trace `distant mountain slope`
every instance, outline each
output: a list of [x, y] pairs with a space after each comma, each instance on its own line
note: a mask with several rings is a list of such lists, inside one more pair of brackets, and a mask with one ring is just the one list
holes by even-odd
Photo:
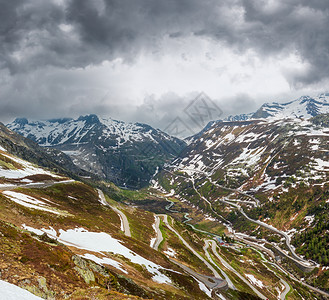
[[72, 161], [70, 157], [59, 151], [55, 149], [49, 149], [41, 147], [36, 143], [29, 139], [24, 137], [17, 133], [8, 129], [7, 127], [0, 123], [0, 146], [11, 154], [18, 156], [20, 158], [47, 168], [52, 170], [72, 177], [79, 176], [90, 176], [91, 174], [81, 169], [75, 165]]
[[145, 124], [135, 123], [127, 123], [110, 119], [106, 119], [100, 118], [95, 115], [82, 116], [77, 119], [57, 119], [45, 121], [30, 121], [24, 118], [17, 119], [7, 127], [32, 140], [45, 147], [58, 149], [70, 156], [75, 164], [81, 168], [107, 179], [117, 184], [132, 187], [140, 187], [146, 185], [158, 167], [175, 157], [185, 146], [185, 142], [182, 141], [150, 126]]
[[199, 137], [195, 138], [171, 165], [172, 169], [189, 173], [189, 174], [214, 176], [227, 186], [238, 187], [244, 184], [246, 189], [255, 188], [261, 188], [265, 189], [279, 187], [284, 188], [279, 184], [291, 176], [314, 180], [322, 178], [329, 174], [329, 129], [320, 125], [328, 122], [328, 115], [320, 115], [307, 121], [303, 121], [299, 119], [263, 121], [255, 120], [228, 122], [218, 122], [213, 125]]
[[267, 118], [272, 117], [280, 119], [293, 118], [303, 118], [305, 119], [313, 117], [317, 115], [329, 112], [329, 94], [321, 94], [316, 97], [303, 96], [295, 100], [285, 103], [278, 103], [276, 102], [263, 104], [255, 113], [244, 114], [232, 116], [230, 116], [225, 120], [232, 121], [243, 121], [251, 119]]
[[[329, 193], [329, 114], [319, 114], [314, 117], [303, 119], [297, 117], [286, 119], [274, 118], [239, 121], [223, 121], [214, 123], [200, 135], [195, 137], [176, 160], [164, 170], [158, 174], [153, 183], [197, 206], [205, 208], [211, 203], [218, 213], [245, 232], [251, 234], [250, 224], [242, 228], [243, 220], [240, 214], [232, 212], [232, 208], [236, 209], [243, 206], [254, 219], [259, 219], [279, 229], [289, 233], [298, 253], [321, 264], [329, 266], [329, 251], [319, 253], [312, 245], [320, 235], [319, 249], [328, 249], [329, 240], [324, 239], [327, 234], [328, 227]], [[260, 232], [255, 230], [252, 234], [262, 236]], [[198, 187], [202, 192], [194, 193]]]

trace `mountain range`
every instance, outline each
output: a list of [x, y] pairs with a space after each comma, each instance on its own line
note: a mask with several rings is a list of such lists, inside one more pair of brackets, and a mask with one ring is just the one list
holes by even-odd
[[136, 188], [147, 185], [152, 176], [163, 164], [176, 156], [185, 146], [185, 142], [177, 138], [170, 136], [159, 129], [155, 129], [148, 125], [139, 123], [126, 123], [121, 121], [117, 121], [110, 118], [106, 119], [93, 115], [88, 115], [73, 119], [56, 119], [44, 121], [30, 121], [24, 118], [19, 118], [6, 126], [12, 130], [36, 142], [41, 146], [50, 149], [57, 149], [70, 156], [75, 165], [82, 169], [95, 174], [101, 177], [121, 186]]
[[170, 136], [145, 124], [134, 124], [88, 115], [77, 118], [36, 121], [19, 118], [6, 126], [0, 125], [0, 222], [1, 250], [5, 255], [0, 259], [1, 278], [44, 298], [68, 298], [77, 299], [97, 294], [98, 299], [169, 299], [317, 299], [326, 299], [329, 295], [329, 226], [329, 96], [324, 94], [313, 98], [305, 96], [291, 102], [264, 104], [257, 112], [210, 122], [201, 132], [185, 141]]
[[[7, 125], [8, 128], [30, 139], [48, 149], [56, 149], [68, 155], [78, 168], [94, 174], [121, 186], [133, 188], [139, 188], [147, 185], [155, 172], [167, 162], [174, 158], [185, 148], [186, 143], [199, 136], [214, 123], [222, 121], [213, 121], [206, 126], [204, 130], [185, 141], [171, 136], [162, 131], [145, 124], [137, 123], [127, 123], [109, 118], [101, 118], [95, 115], [86, 115], [75, 119], [69, 118], [46, 120], [29, 120], [25, 118], [17, 118], [11, 123]], [[306, 119], [329, 111], [329, 94], [322, 94], [316, 97], [304, 96], [296, 100], [285, 103], [270, 103], [262, 105], [255, 113], [251, 113], [228, 117], [225, 121], [243, 121], [255, 119], [273, 119], [302, 118]]]

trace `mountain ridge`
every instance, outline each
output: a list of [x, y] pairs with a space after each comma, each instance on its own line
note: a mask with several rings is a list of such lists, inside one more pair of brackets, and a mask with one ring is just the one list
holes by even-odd
[[240, 114], [241, 115], [232, 115], [226, 118], [225, 121], [243, 121], [251, 119], [281, 118], [303, 118], [307, 119], [323, 113], [329, 112], [329, 93], [324, 93], [314, 97], [306, 96], [302, 96], [294, 100], [286, 102], [281, 103], [275, 102], [264, 103], [256, 112]]
[[13, 154], [19, 157], [30, 161], [41, 166], [54, 170], [75, 178], [81, 176], [92, 176], [94, 175], [77, 167], [72, 161], [71, 158], [64, 153], [55, 149], [48, 148], [44, 148], [40, 146], [36, 143], [30, 139], [26, 138], [19, 134], [15, 132], [8, 129], [5, 125], [0, 122], [0, 146], [4, 147]]
[[[212, 122], [182, 150], [178, 157], [159, 170], [150, 188], [139, 191], [131, 191], [118, 188], [105, 181], [85, 183], [68, 180], [57, 182], [58, 175], [22, 162], [0, 149], [2, 155], [3, 191], [0, 199], [3, 203], [2, 219], [15, 225], [17, 233], [22, 229], [28, 232], [18, 238], [5, 239], [7, 244], [14, 244], [18, 249], [20, 238], [29, 243], [31, 238], [36, 237], [38, 248], [42, 245], [39, 240], [52, 243], [69, 259], [59, 260], [60, 266], [69, 265], [66, 269], [75, 277], [75, 285], [82, 283], [77, 273], [88, 274], [86, 285], [94, 281], [102, 287], [131, 294], [161, 299], [164, 290], [171, 295], [166, 286], [161, 290], [149, 289], [155, 285], [175, 280], [184, 292], [180, 292], [183, 298], [207, 299], [200, 291], [206, 291], [209, 297], [213, 298], [208, 289], [197, 289], [197, 282], [181, 280], [174, 271], [180, 266], [189, 274], [195, 275], [195, 269], [199, 278], [218, 278], [217, 271], [209, 268], [207, 261], [197, 255], [202, 252], [212, 264], [221, 268], [222, 257], [217, 263], [213, 261], [217, 253], [215, 240], [204, 240], [204, 234], [213, 233], [220, 248], [220, 255], [230, 262], [236, 260], [229, 268], [234, 274], [257, 279], [263, 288], [255, 293], [265, 299], [286, 294], [290, 291], [298, 296], [301, 291], [307, 298], [319, 290], [306, 285], [311, 284], [325, 290], [321, 292], [327, 295], [326, 286], [329, 251], [325, 248], [329, 241], [325, 234], [328, 229], [328, 221], [329, 155], [329, 115], [319, 114], [309, 119], [255, 119], [240, 121]], [[56, 119], [47, 122], [68, 130], [61, 135], [55, 132], [43, 141], [53, 146], [42, 148], [33, 142], [7, 129], [8, 138], [14, 138], [13, 143], [31, 143], [42, 149], [53, 151], [56, 145], [67, 153], [75, 151], [80, 155], [89, 151], [88, 157], [93, 157], [91, 149], [101, 149], [107, 145], [99, 142], [99, 132], [108, 132], [108, 149], [113, 150], [110, 155], [120, 152], [137, 161], [136, 151], [141, 151], [139, 159], [154, 161], [158, 157], [154, 146], [163, 143], [163, 147], [171, 147], [167, 140], [156, 140], [156, 130], [146, 124], [143, 128], [149, 139], [140, 141], [141, 131], [131, 140], [129, 134], [133, 135], [136, 124], [129, 128], [120, 128], [120, 123], [113, 129], [102, 125], [103, 121], [93, 114], [75, 119]], [[114, 278], [114, 282], [103, 284], [98, 279], [100, 258], [86, 253], [78, 261], [70, 250], [72, 246], [92, 247], [82, 242], [86, 236], [94, 239], [96, 245], [103, 245], [100, 249], [108, 252], [109, 257], [101, 261], [105, 263], [112, 262], [112, 267], [100, 275]], [[24, 268], [24, 262], [34, 259], [38, 267], [41, 258], [50, 265], [44, 278], [52, 291], [64, 290], [68, 294], [75, 292], [50, 281], [54, 265], [46, 251], [35, 260], [34, 253], [24, 251], [18, 268], [13, 269], [4, 278], [11, 282], [16, 270]], [[248, 299], [249, 294], [241, 295], [231, 293], [249, 293], [255, 290], [240, 286], [234, 291], [235, 282], [227, 281], [229, 291], [219, 290], [229, 299]], [[268, 255], [272, 265], [276, 265], [276, 256], [285, 261], [279, 265], [288, 271], [289, 277], [280, 272], [272, 271], [263, 264], [263, 258]], [[129, 261], [136, 263], [136, 257], [145, 261], [141, 254], [153, 260], [156, 265], [149, 261], [141, 273], [138, 265], [129, 265]], [[114, 192], [103, 196], [98, 184], [111, 188], [117, 193], [120, 203], [115, 203]], [[138, 282], [126, 290], [121, 287], [131, 281], [116, 274], [138, 277]], [[48, 131], [49, 125], [40, 122], [30, 128], [37, 132]], [[26, 119], [18, 119], [16, 125], [24, 129], [30, 122]], [[265, 255], [262, 259], [251, 252], [253, 245]], [[211, 281], [210, 288], [214, 294], [222, 281], [215, 281], [215, 288]], [[10, 263], [17, 267], [17, 259], [7, 252]], [[18, 178], [10, 178], [9, 174], [18, 174], [22, 175]], [[30, 180], [36, 180], [37, 188], [33, 188]], [[285, 288], [276, 289], [280, 283], [285, 282]], [[37, 284], [37, 277], [31, 277], [32, 284]], [[150, 172], [145, 164], [141, 172]], [[1, 232], [5, 232], [5, 226], [0, 222]], [[120, 245], [120, 251], [113, 249], [113, 245]], [[115, 285], [116, 278], [121, 278], [120, 285]], [[123, 260], [114, 254], [121, 254], [125, 253]], [[192, 255], [187, 249], [199, 250]], [[156, 282], [157, 278], [154, 274], [166, 281]], [[156, 249], [160, 249], [167, 257], [162, 256]], [[128, 250], [125, 246], [131, 247], [135, 254]], [[184, 269], [185, 263], [193, 268]], [[183, 264], [175, 263], [177, 257]], [[118, 134], [113, 134], [114, 129], [119, 130]], [[109, 167], [114, 161], [107, 161]], [[70, 247], [64, 249], [61, 243]], [[32, 176], [25, 173], [34, 171]], [[121, 214], [126, 216], [126, 224]], [[84, 286], [86, 293], [90, 287]], [[126, 232], [127, 225], [131, 233]], [[146, 208], [149, 212], [139, 209]]]
[[54, 148], [61, 151], [70, 156], [73, 162], [80, 168], [104, 178], [122, 186], [139, 187], [147, 185], [155, 171], [178, 154], [185, 146], [185, 142], [149, 125], [141, 123], [127, 123], [109, 118], [101, 118], [94, 114], [82, 116], [75, 119], [71, 118], [52, 119], [43, 121], [35, 120], [30, 121], [25, 118], [19, 118], [7, 125], [8, 128], [36, 142], [41, 146], [49, 148]]

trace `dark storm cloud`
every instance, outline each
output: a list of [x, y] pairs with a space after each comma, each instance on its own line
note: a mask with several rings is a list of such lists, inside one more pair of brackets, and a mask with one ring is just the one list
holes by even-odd
[[60, 42], [60, 37], [58, 33], [57, 23], [64, 17], [64, 13], [61, 8], [49, 2], [40, 0], [30, 1], [12, 0], [14, 1], [1, 1], [0, 18], [0, 38], [1, 66], [7, 68], [12, 72], [18, 72], [35, 67], [37, 65], [44, 65], [47, 63], [46, 56], [50, 57], [55, 53], [56, 44]]
[[[191, 34], [210, 38], [223, 42], [241, 52], [252, 48], [262, 56], [285, 55], [294, 51], [301, 56], [304, 61], [310, 64], [309, 70], [302, 74], [289, 72], [290, 79], [293, 84], [309, 84], [320, 80], [329, 75], [329, 36], [328, 32], [329, 24], [328, 1], [299, 1], [295, 0], [279, 1], [272, 1], [248, 0], [223, 1], [207, 0], [171, 0], [165, 1], [143, 0], [94, 0], [75, 0], [59, 2], [36, 0], [30, 1], [12, 0], [10, 1], [1, 1], [0, 20], [1, 26], [0, 30], [1, 68], [7, 68], [13, 73], [27, 71], [49, 65], [65, 68], [83, 67], [119, 57], [131, 62], [142, 51], [161, 52], [163, 37], [180, 38]], [[59, 26], [66, 24], [67, 31]]]
[[252, 24], [252, 30], [248, 30], [245, 35], [247, 42], [247, 46], [257, 50], [264, 55], [274, 53], [280, 53], [287, 54], [294, 50], [304, 61], [310, 65], [309, 69], [302, 74], [290, 72], [291, 80], [293, 84], [309, 84], [317, 82], [324, 78], [328, 77], [329, 65], [329, 36], [328, 32], [329, 24], [329, 5], [328, 1], [298, 1], [294, 0], [272, 2], [277, 4], [276, 6], [267, 8], [259, 4], [259, 1], [251, 1], [243, 0], [243, 4], [245, 11], [245, 24]]
[[131, 1], [121, 0], [104, 2], [104, 7], [97, 11], [91, 1], [82, 1], [76, 0], [71, 2], [68, 9], [69, 13], [68, 19], [79, 28], [80, 36], [86, 44], [93, 44], [115, 55], [121, 56], [123, 52], [126, 58], [131, 58], [142, 49], [150, 49], [154, 51], [161, 48], [161, 39], [165, 34], [175, 38], [191, 34], [209, 37], [235, 47], [237, 51], [244, 51], [248, 49], [253, 49], [263, 56], [268, 57], [272, 55], [285, 55], [294, 51], [310, 64], [308, 72], [301, 74], [290, 72], [290, 79], [292, 84], [306, 84], [316, 82], [329, 75], [329, 36], [328, 31], [329, 25], [328, 4], [327, 0], [321, 1], [271, 1], [273, 5], [266, 5], [267, 1], [253, 0], [231, 1], [200, 0], [142, 1]]

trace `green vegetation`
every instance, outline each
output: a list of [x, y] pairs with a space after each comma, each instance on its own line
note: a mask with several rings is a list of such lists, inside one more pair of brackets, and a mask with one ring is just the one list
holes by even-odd
[[314, 215], [314, 220], [315, 225], [296, 235], [294, 239], [294, 245], [298, 247], [297, 252], [303, 255], [308, 259], [311, 259], [323, 265], [329, 266], [329, 236], [327, 233], [329, 229], [329, 217], [327, 213], [329, 207], [328, 203], [322, 203], [322, 204], [309, 210], [309, 214]]
[[159, 228], [161, 232], [163, 239], [159, 245], [158, 249], [161, 250], [163, 249], [165, 243], [168, 238], [167, 231], [164, 227], [165, 224], [164, 223], [162, 219], [160, 217], [160, 221]]
[[13, 170], [22, 168], [22, 166], [13, 160], [4, 155], [0, 154], [0, 168], [1, 168], [9, 170]]
[[120, 191], [121, 195], [127, 199], [132, 200], [142, 200], [150, 196], [149, 195], [146, 190], [130, 190], [120, 189]]
[[318, 115], [310, 119], [313, 124], [318, 125], [322, 127], [329, 127], [329, 114], [322, 114]]
[[129, 224], [132, 235], [133, 238], [149, 245], [151, 239], [154, 235], [155, 234], [154, 230], [152, 226], [154, 222], [155, 221], [154, 216], [152, 213], [135, 208], [128, 208], [122, 211], [126, 216], [129, 222]]
[[198, 229], [212, 233], [219, 235], [222, 235], [224, 232], [226, 228], [225, 226], [220, 223], [213, 221], [205, 220], [203, 220], [199, 222], [194, 224], [194, 227]]

